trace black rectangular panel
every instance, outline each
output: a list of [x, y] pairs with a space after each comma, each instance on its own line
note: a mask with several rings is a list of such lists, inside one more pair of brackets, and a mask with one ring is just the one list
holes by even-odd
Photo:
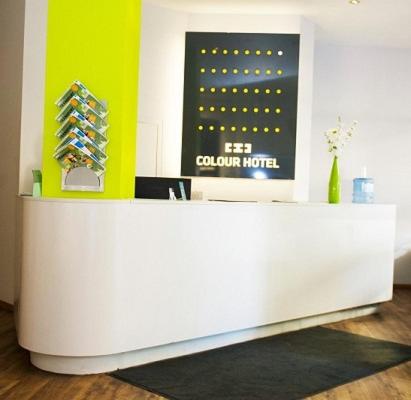
[[299, 52], [299, 34], [200, 33], [187, 32], [186, 40], [184, 103], [183, 132], [181, 174], [185, 176], [200, 176], [242, 178], [294, 179], [295, 161]]
[[175, 178], [142, 177], [135, 177], [135, 198], [156, 199], [169, 199], [169, 188], [171, 188], [175, 194], [178, 199], [182, 199], [182, 194], [180, 188], [180, 182], [182, 182], [184, 186], [184, 190], [186, 195], [187, 200], [191, 200], [191, 179]]

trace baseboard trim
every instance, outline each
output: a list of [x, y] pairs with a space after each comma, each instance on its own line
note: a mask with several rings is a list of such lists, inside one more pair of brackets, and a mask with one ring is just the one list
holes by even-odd
[[411, 289], [411, 284], [394, 284], [394, 289]]
[[14, 307], [13, 305], [6, 302], [0, 300], [0, 309], [7, 311], [12, 312], [14, 311]]

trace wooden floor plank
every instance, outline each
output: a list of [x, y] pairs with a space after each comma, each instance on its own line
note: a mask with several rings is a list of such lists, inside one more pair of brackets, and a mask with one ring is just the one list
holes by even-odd
[[[28, 353], [18, 346], [14, 328], [13, 313], [0, 309], [0, 400], [165, 400], [163, 398], [122, 382], [104, 374], [84, 376], [68, 376], [49, 373], [37, 369], [29, 363]], [[407, 288], [395, 289], [394, 301], [383, 304], [379, 313], [373, 315], [326, 325], [330, 328], [411, 345], [411, 290]], [[307, 398], [311, 400], [411, 400], [411, 361], [365, 378]]]

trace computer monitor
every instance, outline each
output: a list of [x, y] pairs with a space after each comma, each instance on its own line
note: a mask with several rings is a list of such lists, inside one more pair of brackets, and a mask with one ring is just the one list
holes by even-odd
[[170, 199], [171, 190], [177, 199], [184, 199], [184, 191], [185, 193], [185, 200], [191, 200], [191, 179], [183, 178], [166, 178], [137, 176], [135, 179], [135, 198], [154, 199]]

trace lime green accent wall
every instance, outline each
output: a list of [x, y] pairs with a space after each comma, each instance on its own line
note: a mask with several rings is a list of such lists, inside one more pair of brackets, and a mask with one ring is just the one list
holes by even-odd
[[[138, 61], [140, 38], [141, 0], [49, 0], [46, 66], [45, 106], [43, 152], [43, 197], [96, 198], [134, 198], [135, 155], [136, 150], [137, 103]], [[58, 109], [55, 102], [74, 80], [80, 80], [99, 98], [107, 101], [109, 111], [108, 120], [110, 126], [108, 130], [109, 143], [107, 147], [108, 160], [106, 164], [105, 189], [103, 193], [61, 191], [61, 168], [52, 156], [58, 141], [54, 134], [60, 125], [55, 121]]]

